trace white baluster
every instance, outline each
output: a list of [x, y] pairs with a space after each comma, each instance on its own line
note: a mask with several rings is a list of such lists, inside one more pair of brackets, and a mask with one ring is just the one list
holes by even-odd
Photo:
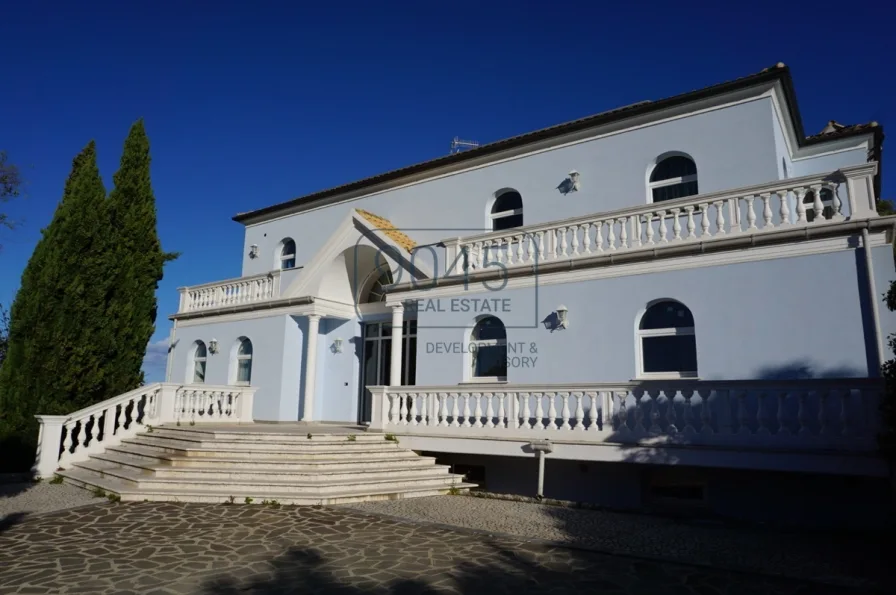
[[770, 193], [762, 193], [760, 196], [763, 202], [763, 220], [764, 222], [763, 229], [770, 229], [774, 227], [774, 224], [772, 220], [771, 197]]
[[798, 410], [797, 417], [799, 425], [798, 434], [804, 436], [811, 434], [808, 424], [808, 413], [806, 403], [808, 395], [807, 391], [801, 390], [798, 394]]
[[459, 419], [460, 415], [459, 402], [460, 395], [456, 393], [451, 393], [453, 394], [449, 395], [452, 399], [452, 410], [451, 414], [452, 420], [449, 427], [460, 427]]
[[674, 217], [673, 224], [673, 241], [682, 241], [681, 232], [682, 230], [680, 222], [681, 210], [680, 208], [674, 208], [672, 212]]
[[812, 190], [814, 194], [813, 208], [815, 212], [815, 215], [813, 223], [820, 223], [825, 221], [824, 212], [824, 206], [821, 195], [822, 185], [817, 184], [812, 186]]
[[662, 391], [658, 390], [654, 390], [652, 393], [649, 391], [645, 391], [645, 396], [647, 396], [650, 403], [650, 412], [649, 414], [650, 424], [648, 428], [648, 434], [657, 435], [661, 433], [662, 429], [659, 423], [660, 418], [659, 399]]
[[520, 396], [523, 402], [522, 411], [522, 427], [525, 429], [534, 429], [534, 424], [531, 419], [530, 402], [530, 393], [522, 393]]
[[657, 212], [658, 216], [659, 216], [658, 227], [660, 234], [660, 243], [668, 243], [667, 235], [667, 231], [665, 219], [667, 211], [661, 210]]
[[685, 209], [688, 217], [686, 226], [688, 231], [687, 239], [694, 239], [697, 237], [695, 233], [696, 227], [694, 217], [694, 206], [686, 206]]
[[583, 399], [584, 395], [581, 393], [576, 393], [573, 395], [576, 400], [575, 419], [576, 421], [575, 430], [580, 431], [585, 431], [584, 420], [584, 416]]
[[538, 258], [539, 262], [544, 261], [545, 257], [545, 247], [544, 232], [539, 230], [536, 234], [537, 238], [537, 248]]
[[471, 416], [471, 412], [469, 404], [470, 395], [465, 393], [463, 395], [464, 406], [463, 407], [463, 415], [464, 421], [461, 427], [472, 427], [470, 420]]
[[645, 213], [646, 236], [648, 245], [654, 245], [654, 230], [652, 224], [653, 213]]
[[439, 403], [439, 422], [437, 425], [441, 427], [448, 427], [448, 411], [447, 407], [448, 393], [438, 393]]
[[633, 215], [628, 218], [630, 222], [631, 230], [631, 235], [632, 239], [631, 244], [633, 248], [642, 247], [641, 232], [640, 219], [640, 215]]
[[562, 424], [560, 425], [560, 429], [571, 430], [572, 426], [570, 424], [570, 409], [568, 399], [569, 401], [570, 393], [565, 393], [561, 396], [562, 402], [561, 414], [562, 420]]
[[705, 238], [710, 237], [709, 205], [709, 203], [703, 203], [698, 206], [701, 211], [701, 238]]
[[[505, 419], [505, 393], [496, 393], [495, 396], [498, 402], [497, 415], [497, 427], [502, 428], [507, 428], [507, 423]], [[491, 424], [492, 420], [490, 412], [491, 410], [491, 401], [489, 401], [489, 423]], [[495, 427], [492, 424], [488, 427]]]
[[617, 220], [620, 224], [620, 247], [624, 249], [628, 248], [628, 234], [625, 217]]
[[779, 212], [781, 220], [780, 225], [790, 225], [790, 215], [788, 191], [787, 189], [777, 192], [780, 199], [780, 208]]
[[490, 428], [494, 428], [495, 426], [493, 422], [494, 412], [492, 401], [494, 395], [491, 393], [486, 393], [483, 395], [486, 400], [486, 409], [485, 413], [486, 419], [485, 427]]
[[644, 396], [638, 394], [633, 391], [632, 395], [634, 399], [634, 404], [635, 408], [634, 410], [635, 424], [634, 431], [639, 434], [643, 434], [646, 433], [646, 429], [643, 424], [643, 400]]
[[603, 237], [602, 233], [603, 227], [603, 221], [598, 222], [594, 223], [596, 230], [596, 237], [595, 242], [596, 252], [600, 253], [604, 252], [603, 243]]
[[711, 393], [711, 389], [703, 389], [703, 392], [697, 391], [701, 399], [701, 407], [700, 411], [701, 425], [700, 432], [706, 435], [711, 435], [715, 433], [711, 424], [711, 414], [709, 398]]
[[557, 393], [550, 393], [549, 398], [548, 421], [547, 428], [554, 430], [558, 429], [557, 421], [557, 417], [556, 402]]
[[[790, 435], [791, 433], [787, 426], [786, 413], [786, 402], [788, 395], [787, 391], [782, 391], [778, 393], [777, 418], [778, 428], [777, 435]], [[768, 434], [768, 417], [764, 407], [765, 399], [764, 392], [761, 396], [762, 402], [760, 406], [762, 407], [762, 413], [759, 414], [759, 428], [757, 433], [762, 434]]]
[[524, 262], [524, 248], [523, 246], [526, 236], [522, 235], [517, 235], [519, 236], [515, 236], [517, 240], [516, 248], [517, 252], [517, 257], [516, 262], [520, 263]]
[[754, 196], [746, 196], [747, 208], [747, 212], [748, 230], [754, 230], [758, 229], [755, 223], [756, 221], [756, 214], [754, 208]]
[[[693, 390], [686, 390], [681, 392], [685, 401], [684, 406], [684, 421], [685, 425], [683, 431], [686, 434], [692, 434], [696, 431], [691, 422], [693, 418], [692, 405]], [[704, 208], [704, 216], [706, 215], [706, 211]]]
[[419, 395], [407, 395], [410, 402], [410, 408], [409, 412], [410, 418], [410, 425], [414, 426], [418, 425], [418, 419], [417, 421], [418, 411], [418, 405]]
[[617, 431], [622, 434], [627, 434], [631, 431], [628, 425], [627, 398], [629, 393], [627, 392], [619, 392], [613, 394], [613, 402], [615, 402], [615, 398], [619, 397], [619, 408], [617, 412], [618, 427]]
[[510, 406], [509, 417], [507, 427], [511, 429], [519, 429], [520, 427], [519, 408], [518, 393], [512, 393], [507, 396], [510, 400], [509, 405]]
[[583, 254], [591, 254], [591, 244], [590, 233], [591, 223], [581, 225], [582, 232]]
[[589, 431], [593, 431], [598, 430], [598, 421], [597, 412], [598, 408], [597, 395], [599, 393], [593, 392], [586, 393], [588, 394], [590, 406], [588, 415], [589, 419], [589, 425], [587, 429]]
[[391, 394], [387, 393], [387, 398], [389, 402], [389, 415], [388, 417], [389, 425], [396, 425], [397, 421], [398, 413], [398, 404], [397, 400], [398, 398], [396, 394]]
[[571, 238], [571, 256], [579, 256], [579, 243], [578, 234], [579, 226], [570, 226]]
[[665, 410], [666, 424], [666, 433], [670, 435], [676, 434], [679, 432], [678, 428], [676, 411], [675, 406], [675, 398], [679, 392], [675, 390], [670, 391], [664, 391], [666, 398], [666, 406]]
[[832, 208], [833, 212], [831, 220], [838, 221], [845, 219], [841, 211], [842, 205], [837, 190], [837, 185], [829, 182], [824, 183], [824, 187], [830, 191], [832, 196]]
[[797, 223], [806, 223], [807, 221], [806, 210], [804, 202], [808, 189], [804, 187], [794, 189], [794, 193], [796, 200], [796, 207]]
[[482, 411], [480, 402], [481, 394], [475, 393], [471, 395], [475, 403], [473, 414], [474, 420], [473, 427], [479, 428], [483, 427], [482, 420]]
[[716, 210], [716, 224], [717, 228], [716, 235], [722, 235], [726, 234], [725, 224], [724, 213], [722, 206], [722, 201], [717, 201], [713, 203]]
[[607, 221], [608, 227], [608, 235], [607, 239], [608, 249], [611, 251], [616, 251], [615, 220], [611, 219]]
[[545, 429], [544, 422], [544, 415], [542, 399], [544, 395], [541, 393], [535, 393], [534, 395], [536, 400], [535, 421], [533, 427], [538, 430], [542, 430]]

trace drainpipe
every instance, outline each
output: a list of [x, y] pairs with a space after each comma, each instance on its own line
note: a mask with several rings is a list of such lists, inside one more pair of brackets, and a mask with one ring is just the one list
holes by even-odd
[[883, 341], [880, 326], [880, 317], [876, 286], [873, 269], [873, 263], [870, 245], [868, 228], [862, 229], [862, 239], [866, 270], [868, 278], [868, 288], [874, 326], [877, 370], [876, 375], [880, 375], [880, 367], [883, 362]]
[[545, 455], [553, 451], [553, 446], [549, 440], [542, 440], [530, 443], [529, 446], [538, 456], [538, 481], [536, 498], [539, 500], [543, 499], [544, 472], [545, 462]]

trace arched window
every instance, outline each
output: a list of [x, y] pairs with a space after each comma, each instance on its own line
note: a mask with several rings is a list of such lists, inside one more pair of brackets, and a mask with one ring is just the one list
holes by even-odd
[[[821, 188], [820, 194], [822, 205], [822, 219], [830, 219], [834, 216], [833, 203], [833, 195], [831, 189], [827, 188]], [[802, 201], [805, 206], [806, 222], [813, 222], [817, 216], [814, 206], [815, 195], [813, 190], [807, 193]]]
[[287, 238], [281, 242], [281, 246], [279, 258], [279, 268], [282, 270], [293, 269], [296, 265], [296, 245], [293, 239]]
[[240, 338], [236, 353], [236, 384], [241, 385], [248, 385], [251, 380], [252, 361], [253, 349], [251, 341], [247, 338]]
[[391, 271], [387, 269], [373, 282], [367, 294], [366, 303], [380, 303], [385, 301], [386, 297], [386, 293], [384, 287], [393, 284], [393, 279]]
[[192, 361], [193, 366], [192, 383], [204, 383], [206, 376], [207, 350], [205, 344], [201, 341], [196, 341], [194, 345]]
[[478, 379], [482, 378], [506, 380], [507, 372], [507, 341], [505, 325], [495, 316], [486, 316], [478, 321], [471, 332], [472, 377]]
[[500, 193], [493, 204], [489, 216], [492, 223], [492, 230], [497, 231], [523, 226], [523, 205], [520, 193], [514, 190], [507, 190]]
[[671, 155], [659, 160], [650, 175], [648, 185], [652, 203], [660, 202], [698, 194], [697, 171], [696, 165], [692, 159], [683, 155]]
[[650, 305], [639, 322], [640, 364], [639, 374], [643, 376], [686, 377], [697, 377], [697, 358], [694, 319], [689, 309], [682, 303], [671, 300], [661, 300]]

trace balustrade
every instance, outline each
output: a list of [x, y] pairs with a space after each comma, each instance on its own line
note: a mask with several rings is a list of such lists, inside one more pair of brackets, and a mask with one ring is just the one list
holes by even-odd
[[659, 437], [668, 442], [769, 447], [786, 445], [813, 448], [841, 447], [867, 449], [875, 446], [877, 404], [882, 388], [879, 382], [867, 379], [819, 380], [769, 382], [765, 381], [677, 381], [563, 386], [505, 385], [497, 389], [488, 386], [456, 387], [371, 387], [374, 398], [373, 429], [391, 432], [478, 437], [551, 436], [555, 440], [590, 442], [634, 442]]
[[144, 431], [147, 426], [166, 423], [239, 422], [252, 422], [254, 388], [243, 386], [179, 385], [167, 383], [154, 383], [91, 406], [66, 416], [36, 416], [40, 423], [37, 455], [33, 470], [40, 477], [48, 477], [58, 468], [67, 468], [76, 462], [85, 460], [92, 455]]
[[791, 179], [732, 191], [687, 197], [609, 213], [602, 213], [541, 225], [534, 225], [462, 238], [453, 243], [445, 241], [449, 247], [448, 260], [451, 273], [462, 273], [465, 261], [471, 271], [494, 267], [532, 266], [552, 261], [602, 255], [628, 250], [653, 249], [678, 243], [699, 242], [746, 233], [757, 234], [784, 228], [820, 226], [832, 222], [876, 215], [874, 208], [859, 190], [863, 186], [854, 182], [873, 176], [874, 167], [854, 166], [830, 174]]
[[264, 274], [180, 289], [181, 297], [179, 312], [186, 312], [252, 303], [276, 299], [280, 293], [280, 270]]

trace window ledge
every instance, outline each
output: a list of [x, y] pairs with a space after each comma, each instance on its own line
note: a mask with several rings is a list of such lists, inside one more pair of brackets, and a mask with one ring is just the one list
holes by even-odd
[[695, 373], [691, 374], [683, 373], [655, 373], [653, 374], [644, 374], [630, 380], [632, 382], [655, 380], [691, 380], [698, 381], [702, 379]]
[[457, 384], [461, 385], [489, 384], [507, 384], [508, 382], [505, 377], [478, 377], [471, 379], [463, 381]]

